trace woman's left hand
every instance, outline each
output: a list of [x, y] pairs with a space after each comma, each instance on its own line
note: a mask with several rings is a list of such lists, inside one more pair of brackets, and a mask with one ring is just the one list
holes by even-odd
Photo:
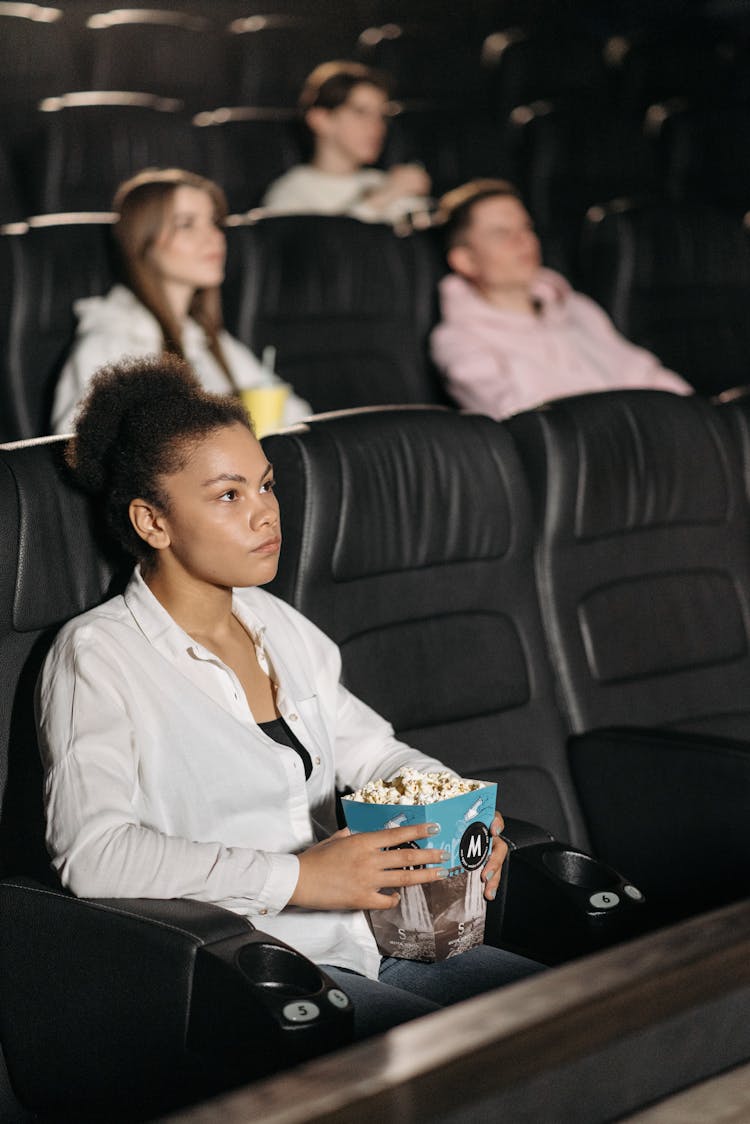
[[482, 874], [485, 885], [484, 890], [484, 897], [488, 900], [494, 900], [498, 890], [502, 866], [508, 854], [508, 846], [500, 836], [504, 828], [504, 821], [502, 816], [497, 810], [490, 831], [492, 841], [491, 852]]

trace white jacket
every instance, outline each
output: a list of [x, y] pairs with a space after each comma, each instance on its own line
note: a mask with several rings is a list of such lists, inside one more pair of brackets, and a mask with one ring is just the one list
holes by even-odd
[[[72, 431], [75, 412], [97, 370], [103, 366], [128, 356], [138, 358], [162, 354], [164, 337], [157, 320], [129, 289], [122, 285], [115, 285], [106, 296], [80, 299], [73, 306], [79, 323], [72, 349], [59, 378], [55, 393], [51, 420], [52, 432], [67, 433]], [[184, 325], [182, 344], [185, 358], [207, 391], [225, 393], [231, 389], [225, 374], [209, 350], [206, 334], [198, 323], [189, 318]], [[222, 351], [238, 387], [243, 388], [268, 385], [280, 380], [261, 364], [245, 346], [223, 330], [219, 336]], [[283, 424], [291, 424], [312, 413], [308, 403], [290, 393], [285, 409]]]

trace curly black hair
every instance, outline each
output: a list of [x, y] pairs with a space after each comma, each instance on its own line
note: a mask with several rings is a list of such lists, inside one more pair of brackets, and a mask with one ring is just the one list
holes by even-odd
[[129, 502], [138, 496], [168, 512], [168, 500], [159, 481], [165, 475], [178, 471], [184, 466], [197, 442], [218, 429], [238, 423], [252, 431], [252, 425], [240, 401], [232, 396], [206, 393], [184, 361], [166, 354], [158, 358], [126, 359], [98, 370], [76, 417], [75, 434], [66, 446], [65, 459], [77, 486], [99, 500], [110, 533], [129, 555], [147, 562], [153, 551], [134, 530], [129, 517]]

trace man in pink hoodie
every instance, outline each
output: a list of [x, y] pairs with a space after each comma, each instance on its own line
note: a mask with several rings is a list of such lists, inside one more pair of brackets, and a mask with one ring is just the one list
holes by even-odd
[[448, 391], [460, 406], [501, 419], [554, 398], [587, 392], [639, 387], [691, 394], [693, 389], [680, 377], [664, 368], [651, 353], [626, 341], [597, 303], [575, 291], [561, 275], [541, 266], [540, 246], [531, 220], [514, 186], [502, 180], [475, 180], [447, 194], [440, 203], [446, 215], [447, 259], [452, 271], [440, 284], [442, 319], [431, 335], [432, 358], [445, 377]]

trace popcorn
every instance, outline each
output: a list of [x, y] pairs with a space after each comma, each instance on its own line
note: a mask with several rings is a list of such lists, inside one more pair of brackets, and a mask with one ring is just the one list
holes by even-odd
[[426, 805], [475, 791], [485, 786], [483, 781], [461, 779], [445, 769], [438, 772], [422, 773], [410, 767], [404, 767], [388, 781], [381, 779], [369, 782], [350, 796], [349, 800], [378, 805]]

